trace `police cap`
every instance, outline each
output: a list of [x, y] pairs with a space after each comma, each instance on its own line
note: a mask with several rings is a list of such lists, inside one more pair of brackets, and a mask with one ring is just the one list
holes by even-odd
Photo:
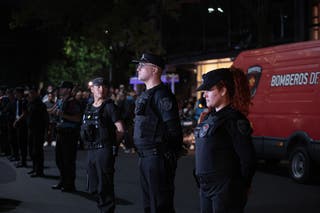
[[222, 80], [228, 83], [232, 83], [233, 81], [233, 77], [231, 72], [229, 68], [223, 68], [219, 69], [213, 70], [207, 73], [202, 75], [203, 82], [202, 83], [196, 90], [198, 91], [205, 90], [210, 90], [211, 88]]
[[159, 67], [162, 69], [164, 69], [165, 65], [165, 61], [164, 60], [161, 56], [149, 53], [143, 53], [140, 59], [136, 60], [134, 60], [131, 62], [136, 64], [141, 63], [150, 63]]

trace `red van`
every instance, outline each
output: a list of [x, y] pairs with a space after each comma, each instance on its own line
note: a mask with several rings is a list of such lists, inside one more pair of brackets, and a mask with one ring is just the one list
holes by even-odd
[[239, 54], [232, 65], [246, 71], [251, 90], [252, 100], [253, 104], [250, 111], [249, 118], [252, 124], [254, 130], [253, 135], [253, 139], [258, 159], [263, 159], [267, 162], [278, 162], [283, 159], [288, 159], [290, 176], [296, 181], [302, 183], [307, 181], [310, 177], [316, 166], [320, 161], [320, 50], [320, 41], [309, 41], [244, 51]]

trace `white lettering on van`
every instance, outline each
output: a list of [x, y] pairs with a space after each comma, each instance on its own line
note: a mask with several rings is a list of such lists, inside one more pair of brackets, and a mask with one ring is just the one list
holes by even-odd
[[271, 87], [290, 86], [300, 85], [313, 84], [318, 84], [318, 83], [320, 76], [320, 72], [313, 73], [315, 72], [310, 73], [311, 74], [309, 77], [309, 73], [308, 73], [304, 72], [306, 73], [298, 73], [288, 74], [278, 75], [274, 75], [271, 77], [271, 81], [270, 85]]
[[309, 84], [315, 85], [319, 83], [319, 80], [320, 72], [312, 72], [310, 75]]

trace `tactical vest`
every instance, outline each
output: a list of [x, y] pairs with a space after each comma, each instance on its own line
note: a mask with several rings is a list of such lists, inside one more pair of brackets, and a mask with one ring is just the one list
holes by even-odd
[[136, 103], [134, 124], [134, 143], [138, 150], [148, 149], [159, 148], [159, 145], [162, 145], [164, 128], [160, 118], [159, 117], [152, 108], [151, 101], [155, 90], [143, 93], [137, 100]]
[[239, 173], [236, 168], [239, 168], [239, 160], [234, 150], [233, 145], [232, 139], [230, 133], [226, 126], [226, 121], [230, 116], [232, 112], [228, 112], [221, 116], [216, 116], [212, 113], [209, 114], [206, 119], [195, 128], [196, 150], [195, 158], [196, 164], [196, 175], [210, 174], [218, 176], [221, 175], [231, 175], [235, 173]]
[[116, 143], [116, 128], [109, 116], [105, 117], [103, 115], [104, 111], [108, 102], [109, 103], [111, 102], [108, 100], [103, 102], [101, 106], [97, 108], [93, 107], [91, 103], [88, 105], [83, 116], [80, 134], [82, 139], [84, 143], [84, 149], [98, 149], [102, 148], [106, 146], [111, 147]]

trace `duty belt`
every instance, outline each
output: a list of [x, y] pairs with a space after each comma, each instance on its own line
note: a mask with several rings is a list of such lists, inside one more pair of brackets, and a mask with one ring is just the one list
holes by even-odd
[[219, 182], [222, 180], [224, 180], [226, 177], [220, 174], [221, 175], [217, 174], [207, 174], [205, 175], [196, 175], [196, 177], [199, 182], [199, 183], [204, 184]]
[[84, 143], [84, 149], [86, 150], [99, 149], [104, 148], [104, 144], [103, 144], [99, 142], [94, 143], [90, 142], [92, 143]]
[[162, 153], [164, 153], [159, 150], [160, 149], [155, 148], [151, 149], [141, 150], [137, 151], [137, 152], [139, 156], [139, 157], [143, 158], [151, 156], [157, 156], [161, 154]]

